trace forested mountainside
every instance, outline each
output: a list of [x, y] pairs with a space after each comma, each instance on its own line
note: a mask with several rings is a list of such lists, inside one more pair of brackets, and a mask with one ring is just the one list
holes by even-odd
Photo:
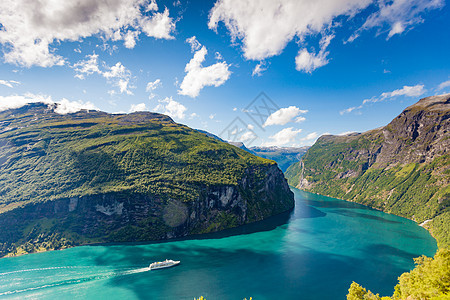
[[286, 175], [290, 184], [304, 190], [360, 203], [391, 213], [412, 219], [428, 228], [436, 239], [440, 248], [450, 247], [450, 159], [449, 155], [450, 145], [450, 94], [423, 98], [406, 109], [386, 126], [363, 133], [340, 136], [324, 135], [309, 149], [300, 162], [293, 165], [287, 170]]
[[89, 243], [157, 240], [216, 231], [260, 220], [291, 209], [294, 205], [294, 198], [281, 171], [273, 161], [260, 158], [226, 143], [216, 140], [186, 126], [176, 123], [165, 115], [147, 112], [140, 112], [128, 114], [110, 114], [98, 111], [82, 111], [71, 114], [62, 115], [55, 112], [55, 106], [38, 103], [19, 108], [0, 112], [0, 239], [0, 256], [56, 249]]

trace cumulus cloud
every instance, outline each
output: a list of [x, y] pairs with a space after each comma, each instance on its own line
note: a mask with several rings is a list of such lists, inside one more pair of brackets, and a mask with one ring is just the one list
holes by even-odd
[[319, 53], [315, 54], [316, 53], [311, 53], [305, 48], [301, 49], [295, 59], [296, 66], [296, 70], [301, 71], [308, 73], [312, 73], [316, 69], [325, 65], [328, 64], [329, 60], [328, 58], [329, 53], [326, 49], [335, 35], [327, 35], [321, 39], [320, 44], [320, 49]]
[[167, 98], [158, 101], [159, 103], [154, 109], [155, 111], [168, 115], [173, 118], [184, 119], [185, 117], [185, 112], [187, 109], [185, 106], [178, 102], [172, 99], [172, 97], [165, 97]]
[[444, 0], [395, 0], [391, 1], [359, 0], [262, 0], [258, 1], [250, 0], [217, 0], [209, 15], [208, 28], [218, 31], [219, 23], [224, 25], [230, 34], [233, 43], [241, 41], [245, 59], [253, 60], [262, 60], [280, 54], [289, 42], [296, 38], [299, 42], [300, 49], [296, 59], [296, 68], [301, 71], [310, 72], [328, 63], [328, 54], [322, 44], [318, 53], [307, 49], [307, 38], [319, 34], [327, 38], [327, 32], [332, 32], [344, 22], [365, 10], [372, 4], [371, 9], [376, 8], [375, 12], [360, 22], [365, 25], [350, 37], [349, 41], [356, 39], [364, 30], [376, 27], [382, 27], [386, 24], [391, 27], [388, 37], [400, 33], [422, 21], [420, 16], [424, 11], [436, 8], [443, 5]]
[[98, 55], [94, 53], [91, 55], [87, 55], [85, 60], [82, 60], [76, 63], [72, 66], [76, 73], [75, 77], [82, 80], [85, 79], [85, 75], [90, 75], [95, 73], [99, 74], [103, 74], [102, 73], [99, 68], [98, 61]]
[[447, 80], [447, 81], [440, 83], [437, 89], [440, 90], [444, 89], [448, 87], [450, 87], [450, 80]]
[[141, 103], [137, 104], [131, 104], [131, 106], [129, 110], [130, 113], [135, 112], [142, 111], [146, 111], [148, 110], [145, 103]]
[[298, 129], [296, 130], [292, 128], [294, 127], [288, 127], [290, 128], [285, 128], [278, 132], [272, 136], [269, 137], [272, 141], [267, 142], [262, 145], [267, 146], [280, 146], [293, 142], [299, 133], [300, 134], [302, 131], [302, 129]]
[[89, 102], [84, 102], [80, 100], [76, 101], [70, 101], [64, 98], [58, 101], [53, 101], [51, 96], [43, 95], [38, 95], [30, 93], [23, 94], [25, 95], [20, 95], [0, 96], [0, 111], [11, 109], [19, 108], [31, 103], [36, 103], [41, 102], [48, 105], [56, 105], [54, 111], [59, 114], [63, 114], [74, 113], [81, 110], [85, 109], [90, 110], [99, 110], [93, 103]]
[[0, 23], [2, 27], [0, 31], [0, 42], [3, 46], [4, 58], [6, 62], [17, 64], [28, 67], [35, 65], [45, 67], [66, 64], [66, 59], [56, 53], [59, 43], [65, 41], [78, 41], [84, 38], [94, 36], [100, 37], [105, 41], [124, 41], [125, 48], [133, 48], [139, 35], [143, 33], [150, 37], [161, 39], [172, 39], [171, 33], [175, 30], [175, 24], [166, 7], [163, 12], [157, 12], [156, 2], [145, 0], [90, 0], [64, 1], [42, 0], [38, 1], [20, 0], [2, 0], [0, 4]]
[[311, 132], [313, 133], [309, 133], [306, 137], [302, 138], [301, 137], [301, 141], [308, 141], [317, 139], [318, 135], [318, 133], [316, 132]]
[[56, 103], [57, 105], [54, 111], [59, 114], [65, 114], [74, 113], [84, 109], [89, 110], [98, 110], [98, 109], [93, 103], [89, 102], [84, 102], [80, 100], [74, 101], [70, 101], [64, 98], [57, 102]]
[[[189, 96], [193, 98], [197, 97], [202, 89], [206, 86], [213, 86], [217, 87], [223, 84], [229, 79], [231, 72], [228, 70], [229, 66], [225, 61], [216, 63], [207, 67], [203, 67], [202, 64], [204, 61], [207, 54], [207, 50], [205, 46], [200, 46], [201, 48], [195, 52], [194, 56], [186, 66], [185, 69], [186, 74], [180, 86], [179, 94]], [[199, 47], [195, 46], [194, 49]]]
[[0, 85], [3, 85], [8, 87], [11, 88], [20, 84], [20, 82], [12, 80], [0, 80]]
[[[129, 95], [134, 95], [130, 89], [135, 87], [130, 86], [130, 81], [132, 77], [131, 71], [130, 71], [120, 62], [118, 62], [114, 65], [110, 67], [104, 62], [99, 63], [98, 55], [94, 53], [91, 55], [86, 55], [86, 59], [80, 61], [76, 63], [72, 66], [76, 73], [75, 77], [82, 80], [87, 76], [94, 74], [98, 74], [102, 76], [107, 79], [107, 81], [118, 88], [121, 94], [125, 93]], [[110, 91], [109, 94], [115, 94], [115, 91]]]
[[219, 22], [223, 23], [229, 31], [233, 40], [242, 39], [244, 55], [248, 59], [261, 60], [281, 53], [287, 43], [297, 36], [302, 39], [308, 34], [320, 32], [331, 23], [334, 18], [340, 15], [350, 15], [370, 5], [371, 0], [319, 0], [315, 1], [299, 0], [266, 0], [260, 1], [244, 0], [240, 1], [228, 0], [218, 0], [210, 13], [208, 26], [212, 29], [217, 29]]
[[303, 114], [304, 114], [308, 112], [308, 110], [302, 110], [295, 106], [291, 106], [289, 107], [280, 109], [271, 114], [266, 120], [263, 126], [264, 127], [274, 125], [284, 125], [290, 122], [301, 122], [305, 120], [305, 118], [301, 116], [298, 115]]
[[395, 90], [390, 92], [383, 92], [379, 97], [375, 97], [368, 99], [362, 101], [361, 105], [347, 108], [339, 112], [342, 115], [353, 111], [362, 109], [366, 104], [371, 103], [381, 102], [398, 96], [413, 97], [418, 97], [424, 94], [426, 90], [423, 85], [418, 84], [414, 86], [404, 86], [400, 89]]

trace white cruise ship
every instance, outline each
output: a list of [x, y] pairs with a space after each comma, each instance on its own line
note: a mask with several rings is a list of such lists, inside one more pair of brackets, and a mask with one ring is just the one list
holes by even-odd
[[170, 260], [166, 259], [165, 261], [159, 262], [154, 262], [149, 265], [149, 269], [152, 270], [165, 268], [172, 267], [179, 264], [181, 262], [179, 261]]

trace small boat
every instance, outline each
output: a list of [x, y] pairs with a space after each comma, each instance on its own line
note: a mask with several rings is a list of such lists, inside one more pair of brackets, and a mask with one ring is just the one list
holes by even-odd
[[152, 270], [166, 268], [172, 267], [177, 265], [181, 262], [179, 261], [170, 260], [166, 259], [165, 261], [159, 262], [154, 262], [149, 265], [149, 269]]

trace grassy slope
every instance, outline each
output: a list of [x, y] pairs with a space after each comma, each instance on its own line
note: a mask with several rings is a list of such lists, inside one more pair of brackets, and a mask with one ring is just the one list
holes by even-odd
[[[309, 183], [301, 187], [309, 191], [338, 198], [357, 202], [391, 213], [412, 219], [419, 223], [432, 219], [426, 226], [437, 240], [440, 247], [450, 247], [450, 187], [448, 183], [450, 175], [450, 156], [446, 154], [441, 155], [435, 154], [432, 160], [420, 162], [413, 157], [416, 153], [428, 153], [432, 144], [437, 142], [426, 135], [423, 139], [414, 140], [404, 136], [404, 130], [403, 125], [417, 116], [423, 116], [423, 112], [417, 104], [403, 113], [386, 127], [358, 135], [342, 136], [323, 136], [308, 151], [301, 160], [304, 164], [303, 177]], [[382, 162], [375, 162], [375, 157], [380, 154], [381, 145], [386, 145], [385, 140], [386, 130], [396, 138], [395, 142], [399, 145], [395, 150], [385, 154]], [[301, 163], [296, 163], [287, 170], [286, 175], [291, 185], [298, 186], [301, 175]], [[429, 123], [430, 129], [425, 128], [424, 132], [436, 132], [436, 128], [441, 129], [446, 123], [439, 125], [432, 119]], [[431, 112], [434, 117], [445, 121], [448, 110], [448, 106], [446, 111], [437, 113]], [[443, 145], [443, 141], [449, 138], [444, 135], [437, 144]], [[423, 123], [427, 126], [427, 118], [422, 118], [418, 123]], [[388, 143], [386, 147], [390, 147], [392, 143]]]
[[185, 126], [175, 123], [168, 117], [146, 113], [137, 113], [129, 115], [110, 115], [102, 113], [79, 113], [75, 115], [58, 115], [51, 113], [41, 116], [39, 111], [43, 107], [28, 111], [24, 109], [13, 112], [13, 118], [11, 111], [0, 113], [0, 122], [8, 123], [0, 134], [0, 212], [8, 210], [24, 203], [44, 201], [70, 197], [128, 191], [153, 194], [183, 201], [190, 201], [198, 197], [197, 185], [235, 185], [246, 168], [274, 164], [274, 162], [257, 157], [230, 145], [215, 140]]
[[[148, 113], [136, 113], [125, 115], [113, 115], [100, 112], [83, 112], [67, 115], [57, 115], [45, 105], [35, 104], [19, 109], [0, 112], [0, 203], [0, 215], [12, 213], [15, 219], [21, 218], [21, 210], [14, 209], [27, 205], [76, 197], [101, 195], [113, 193], [117, 195], [146, 195], [165, 201], [191, 202], [199, 198], [208, 186], [238, 185], [240, 180], [250, 172], [252, 177], [264, 182], [268, 166], [273, 166], [275, 162], [255, 156], [233, 146], [208, 137], [204, 134], [180, 124], [174, 123], [170, 118], [163, 115]], [[161, 220], [150, 217], [138, 224], [142, 228], [127, 226], [106, 236], [100, 230], [104, 227], [93, 228], [90, 236], [81, 236], [68, 229], [81, 227], [79, 216], [72, 215], [62, 220], [41, 218], [33, 221], [26, 220], [14, 228], [5, 229], [1, 235], [0, 254], [11, 253], [17, 254], [56, 249], [92, 242], [131, 240], [152, 240], [161, 236], [160, 231], [169, 230]], [[221, 214], [211, 231], [234, 226], [232, 216]], [[265, 209], [257, 199], [249, 199], [249, 210], [254, 209], [261, 212]]]

